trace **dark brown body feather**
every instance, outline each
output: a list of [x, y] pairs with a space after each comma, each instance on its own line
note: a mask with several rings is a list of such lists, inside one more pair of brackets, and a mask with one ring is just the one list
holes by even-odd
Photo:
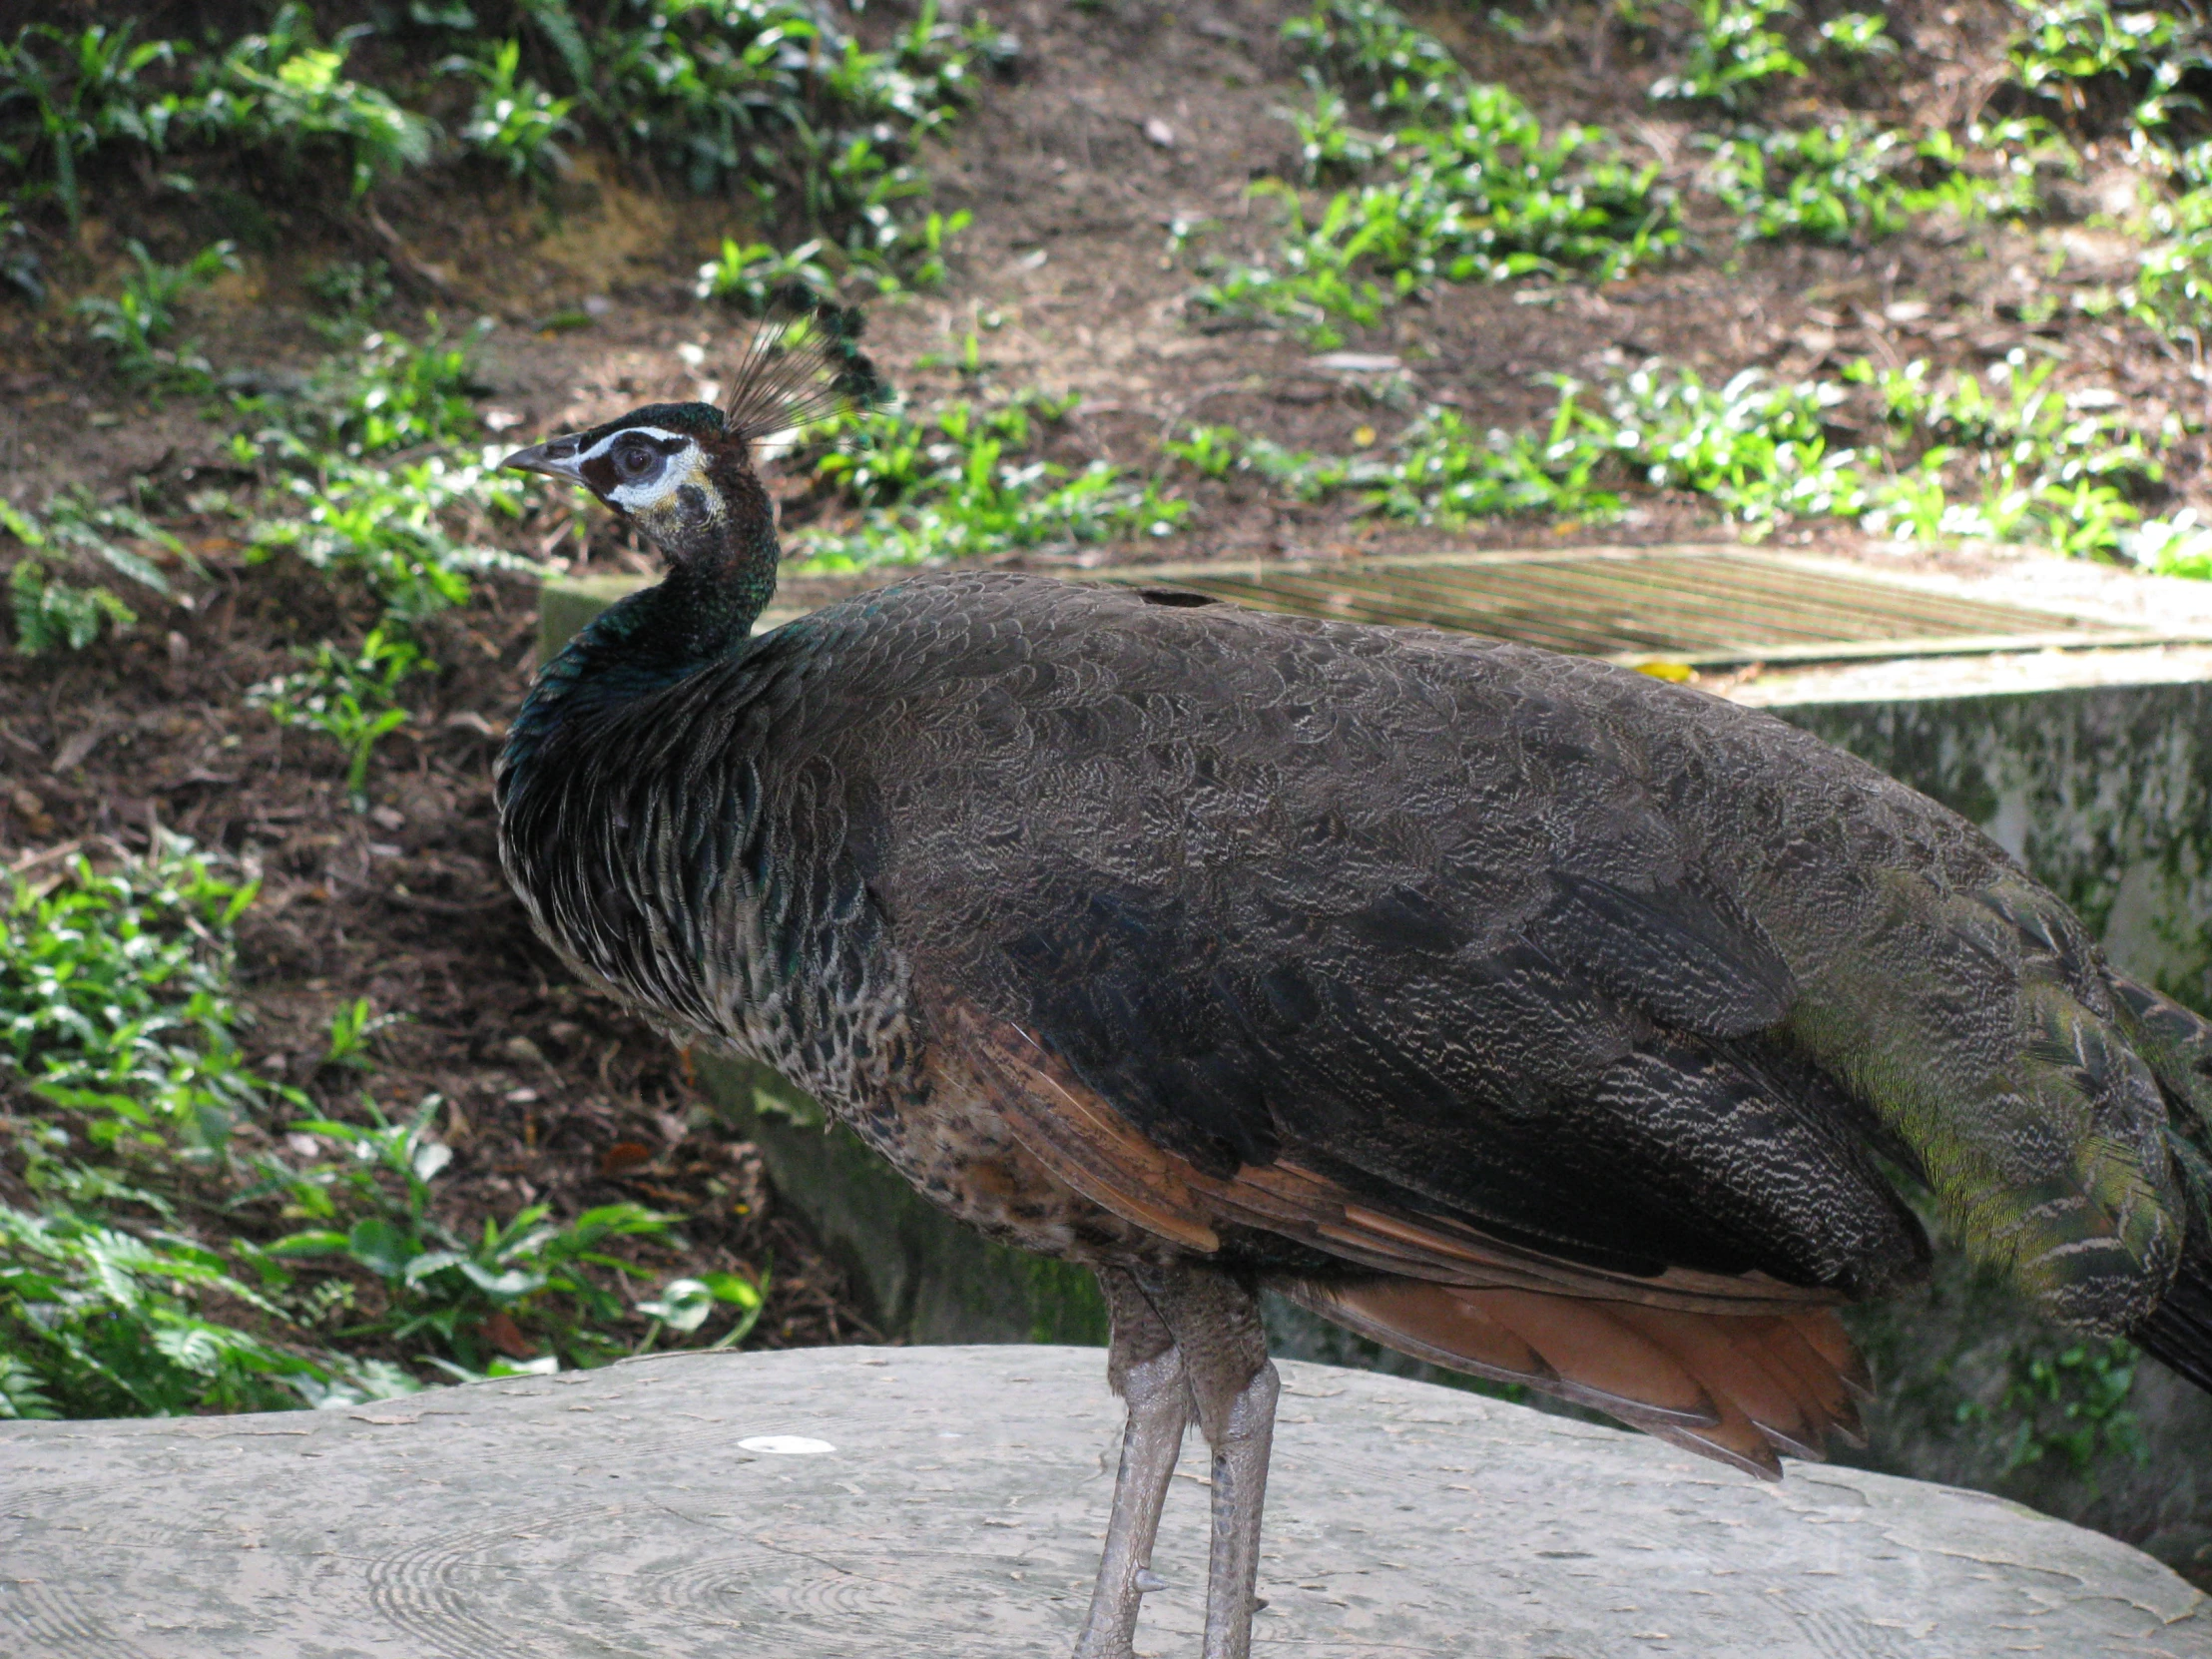
[[761, 1058], [813, 1090], [942, 1206], [1012, 1243], [1100, 1264], [1190, 1256], [1287, 1289], [1331, 1317], [1416, 1353], [1571, 1394], [1750, 1466], [1850, 1422], [1854, 1363], [1828, 1305], [1893, 1289], [1924, 1271], [1929, 1247], [1888, 1170], [1924, 1177], [1980, 1255], [2011, 1267], [2054, 1315], [2093, 1330], [2136, 1328], [2165, 1298], [2189, 1227], [2172, 1124], [2186, 1101], [2130, 1044], [2149, 1007], [2124, 1004], [2079, 924], [1965, 822], [1778, 721], [1608, 666], [1446, 636], [1323, 624], [1002, 575], [926, 578], [825, 610], [703, 666], [607, 688], [594, 668], [626, 627], [612, 612], [550, 671], [502, 765], [502, 822], [509, 868], [550, 940], [676, 1032]]

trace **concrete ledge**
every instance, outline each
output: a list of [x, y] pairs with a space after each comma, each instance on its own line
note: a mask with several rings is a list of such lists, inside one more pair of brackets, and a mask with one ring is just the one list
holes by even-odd
[[[644, 1659], [694, 1654], [1031, 1659], [1068, 1652], [1082, 1614], [1106, 1513], [1119, 1420], [1096, 1350], [986, 1348], [661, 1357], [586, 1374], [479, 1384], [346, 1411], [123, 1422], [0, 1424], [0, 1652], [60, 1659]], [[2206, 1600], [2160, 1565], [2118, 1543], [1983, 1496], [1853, 1470], [1795, 1464], [1781, 1486], [1762, 1485], [1636, 1436], [1395, 1379], [1288, 1364], [1261, 1579], [1258, 1652], [1420, 1659], [1604, 1659], [1674, 1653], [1709, 1659], [1993, 1659], [1998, 1654], [2204, 1659], [2212, 1653]], [[1206, 1543], [1205, 1460], [1194, 1443], [1171, 1493], [1138, 1652], [1197, 1659]], [[764, 1436], [799, 1436], [819, 1451], [748, 1446]]]

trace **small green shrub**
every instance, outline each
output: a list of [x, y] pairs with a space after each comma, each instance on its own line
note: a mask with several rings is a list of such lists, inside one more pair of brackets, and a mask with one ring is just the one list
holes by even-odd
[[809, 241], [782, 255], [766, 244], [742, 245], [726, 237], [717, 259], [700, 266], [695, 290], [699, 298], [723, 300], [752, 315], [763, 315], [775, 296], [795, 283], [809, 291], [826, 295], [833, 291], [836, 279], [818, 259], [824, 249], [820, 239]]
[[533, 80], [519, 77], [520, 42], [511, 38], [494, 46], [482, 58], [453, 60], [449, 66], [479, 82], [474, 107], [460, 134], [462, 143], [518, 180], [538, 180], [568, 172], [571, 163], [557, 140], [576, 129], [569, 117], [576, 100], [555, 97]]
[[816, 478], [859, 512], [859, 527], [849, 530], [803, 529], [792, 537], [793, 553], [809, 571], [830, 572], [872, 565], [968, 558], [1014, 549], [1102, 540], [1122, 536], [1171, 534], [1188, 511], [1188, 503], [1164, 497], [1153, 483], [1135, 483], [1103, 460], [1074, 471], [1033, 454], [1046, 429], [1065, 419], [1075, 401], [1028, 394], [990, 407], [952, 400], [921, 417], [881, 411], [837, 417], [815, 428], [812, 436], [830, 445], [816, 460]]
[[1858, 121], [1844, 121], [1825, 128], [1791, 132], [1744, 131], [1731, 138], [1703, 140], [1714, 150], [1713, 189], [1720, 200], [1744, 219], [1740, 234], [1747, 240], [1793, 239], [1840, 245], [1882, 238], [1904, 229], [1916, 215], [1945, 199], [1939, 193], [1914, 189], [1905, 178], [1923, 156], [1903, 133], [1878, 130]]
[[177, 304], [188, 292], [215, 279], [224, 271], [238, 269], [232, 243], [214, 243], [180, 267], [155, 262], [143, 244], [133, 239], [125, 245], [138, 270], [126, 278], [119, 297], [89, 296], [76, 302], [76, 313], [87, 319], [89, 336], [107, 347], [123, 377], [141, 385], [162, 385], [190, 391], [209, 390], [214, 382], [207, 361], [188, 348], [180, 350], [166, 345], [178, 326]]
[[2163, 128], [2180, 110], [2197, 111], [2199, 100], [2181, 91], [2184, 79], [2212, 68], [2212, 34], [2201, 20], [2178, 9], [2115, 10], [2104, 0], [2022, 0], [2024, 26], [2009, 48], [2012, 85], [2052, 110], [2058, 120], [2094, 126], [2117, 122], [2143, 131]]
[[[324, 1398], [360, 1398], [412, 1388], [405, 1377], [305, 1347], [270, 1292], [278, 1287], [183, 1232], [176, 1203], [151, 1187], [180, 1160], [205, 1172], [224, 1167], [236, 1126], [287, 1095], [244, 1066], [236, 1036], [244, 1015], [231, 990], [232, 928], [255, 888], [222, 875], [183, 838], [163, 834], [149, 857], [98, 870], [82, 857], [39, 880], [1, 873], [8, 893], [0, 945], [0, 1069], [53, 1112], [41, 1121], [0, 1117], [0, 1132], [12, 1131], [38, 1211], [0, 1204], [0, 1416], [159, 1414], [208, 1409], [268, 1408]], [[124, 1170], [84, 1164], [72, 1155], [77, 1145], [125, 1164]]]
[[1440, 106], [1465, 79], [1461, 66], [1437, 39], [1414, 26], [1395, 7], [1379, 0], [1315, 0], [1304, 16], [1292, 16], [1282, 25], [1281, 38], [1298, 55], [1358, 89], [1376, 110], [1401, 113]]
[[126, 1230], [60, 1204], [40, 1215], [0, 1203], [0, 1416], [90, 1417], [188, 1414], [207, 1411], [279, 1409], [306, 1403], [342, 1403], [415, 1391], [418, 1383], [387, 1364], [354, 1361], [297, 1343], [284, 1312], [262, 1289], [237, 1275], [223, 1256], [163, 1226]]
[[1968, 1400], [1957, 1407], [1960, 1422], [2013, 1422], [2012, 1436], [2003, 1472], [2007, 1474], [2050, 1458], [2062, 1458], [2071, 1474], [2084, 1475], [2106, 1457], [2119, 1457], [2141, 1464], [2149, 1454], [2139, 1432], [2137, 1412], [2128, 1406], [2140, 1354], [2121, 1338], [2074, 1344], [2047, 1352], [2019, 1349], [2008, 1356], [2008, 1375], [2001, 1398], [1993, 1405]]
[[135, 21], [115, 27], [94, 24], [73, 32], [54, 24], [36, 23], [20, 28], [11, 42], [0, 43], [0, 162], [27, 179], [42, 168], [47, 178], [17, 198], [18, 202], [50, 195], [73, 228], [83, 215], [82, 164], [104, 145], [127, 141], [160, 152], [180, 107], [175, 99], [159, 96], [150, 84], [154, 71], [175, 61], [175, 46], [167, 40], [134, 41]]
[[1453, 529], [1476, 519], [1538, 512], [1580, 519], [1604, 519], [1619, 511], [1619, 496], [1592, 481], [1613, 453], [1590, 414], [1578, 404], [1574, 387], [1565, 386], [1546, 434], [1477, 432], [1455, 410], [1433, 407], [1408, 424], [1382, 456], [1335, 457], [1294, 450], [1222, 425], [1192, 427], [1184, 438], [1163, 444], [1165, 452], [1211, 477], [1247, 472], [1302, 501], [1318, 501], [1348, 490], [1359, 490], [1369, 512]]
[[375, 1317], [344, 1332], [348, 1338], [379, 1336], [401, 1344], [433, 1339], [440, 1352], [426, 1357], [433, 1366], [462, 1377], [515, 1370], [488, 1349], [483, 1327], [497, 1315], [530, 1320], [571, 1363], [588, 1364], [627, 1351], [599, 1329], [624, 1320], [629, 1307], [593, 1270], [618, 1277], [650, 1277], [650, 1271], [606, 1253], [605, 1245], [622, 1237], [663, 1237], [673, 1220], [630, 1203], [598, 1207], [565, 1224], [553, 1223], [545, 1206], [528, 1206], [503, 1226], [488, 1218], [479, 1237], [459, 1237], [433, 1217], [433, 1183], [451, 1162], [452, 1150], [429, 1132], [442, 1103], [433, 1095], [405, 1122], [392, 1122], [371, 1106], [368, 1126], [318, 1118], [292, 1125], [292, 1132], [335, 1143], [342, 1159], [295, 1169], [273, 1156], [262, 1160], [263, 1181], [250, 1197], [282, 1197], [290, 1215], [347, 1226], [309, 1227], [270, 1244], [267, 1256], [289, 1263], [337, 1257], [381, 1281], [385, 1304]]
[[333, 152], [341, 161], [353, 198], [360, 198], [374, 185], [430, 160], [431, 128], [423, 118], [402, 108], [388, 93], [342, 74], [351, 41], [341, 36], [337, 49], [315, 45], [312, 15], [301, 5], [289, 2], [278, 9], [267, 33], [239, 38], [204, 75], [201, 90], [188, 118], [200, 136], [273, 152], [284, 167], [295, 172], [320, 152]]
[[1231, 265], [1194, 293], [1194, 301], [1225, 319], [1290, 326], [1316, 346], [1342, 343], [1342, 323], [1373, 326], [1389, 306], [1430, 281], [1497, 281], [1534, 272], [1586, 272], [1603, 280], [1657, 258], [1678, 240], [1672, 201], [1656, 188], [1657, 170], [1631, 168], [1599, 129], [1571, 125], [1548, 136], [1526, 106], [1504, 88], [1471, 83], [1444, 49], [1377, 0], [1317, 0], [1313, 12], [1284, 26], [1293, 44], [1370, 92], [1371, 107], [1405, 124], [1388, 140], [1350, 133], [1342, 98], [1317, 84], [1314, 114], [1297, 119], [1310, 173], [1350, 170], [1357, 155], [1388, 168], [1391, 178], [1340, 189], [1315, 209], [1288, 183], [1267, 180], [1254, 189], [1282, 205], [1287, 233], [1269, 265]]
[[1605, 437], [1626, 463], [1652, 488], [1685, 490], [1710, 497], [1741, 523], [1767, 525], [1792, 517], [1855, 515], [1867, 506], [1866, 478], [1856, 451], [1829, 449], [1824, 416], [1846, 399], [1845, 387], [1819, 380], [1777, 385], [1759, 370], [1748, 370], [1713, 388], [1689, 369], [1647, 366], [1604, 388]]
[[1592, 482], [1611, 453], [1577, 403], [1575, 388], [1564, 386], [1548, 430], [1541, 435], [1490, 430], [1478, 438], [1456, 411], [1436, 408], [1414, 422], [1393, 445], [1394, 456], [1366, 498], [1383, 516], [1450, 526], [1478, 518], [1538, 513], [1577, 519], [1607, 519], [1619, 512], [1620, 496]]
[[[472, 572], [526, 563], [482, 540], [466, 539], [492, 515], [520, 516], [527, 496], [518, 476], [498, 471], [499, 446], [473, 447], [473, 459], [458, 459], [448, 451], [480, 433], [468, 350], [474, 339], [447, 340], [433, 322], [430, 337], [419, 345], [392, 334], [370, 333], [352, 351], [334, 356], [300, 399], [241, 399], [240, 411], [265, 423], [232, 439], [231, 455], [241, 465], [274, 473], [263, 514], [249, 529], [249, 558], [264, 559], [288, 551], [320, 570], [360, 579], [398, 622], [409, 623], [466, 601]], [[431, 452], [409, 461], [392, 456], [425, 448]]]
[[162, 570], [119, 538], [143, 541], [176, 555], [183, 549], [175, 537], [126, 504], [100, 506], [79, 492], [57, 495], [47, 506], [45, 521], [0, 499], [0, 529], [18, 541], [23, 550], [8, 579], [18, 653], [35, 656], [56, 649], [81, 650], [94, 641], [103, 623], [119, 634], [136, 625], [137, 613], [106, 585], [81, 586], [70, 578], [91, 559], [166, 598], [171, 587]]
[[398, 1013], [376, 1013], [369, 997], [359, 997], [337, 1009], [330, 1020], [328, 1044], [321, 1063], [325, 1066], [339, 1066], [366, 1071], [374, 1065], [367, 1045], [378, 1032], [404, 1022], [406, 1016]]
[[1887, 19], [1880, 14], [1851, 12], [1823, 21], [1819, 27], [1820, 37], [1830, 50], [1848, 59], [1870, 59], [1895, 56], [1899, 50], [1896, 40], [1887, 33]]
[[1763, 83], [1779, 78], [1801, 78], [1808, 73], [1806, 65], [1791, 51], [1785, 37], [1771, 26], [1777, 18], [1795, 15], [1793, 0], [1694, 0], [1697, 28], [1682, 73], [1655, 81], [1649, 92], [1654, 99], [1705, 101], [1731, 110], [1740, 108]]
[[325, 641], [298, 653], [308, 666], [251, 687], [246, 697], [251, 706], [265, 709], [280, 724], [320, 731], [335, 742], [346, 759], [345, 788], [359, 810], [365, 810], [366, 775], [376, 742], [408, 722], [409, 715], [396, 702], [397, 687], [409, 674], [427, 666], [417, 648], [406, 641], [387, 637], [381, 628], [370, 630], [357, 653], [348, 655]]
[[270, 1089], [243, 1066], [235, 1035], [243, 1016], [229, 989], [232, 925], [252, 900], [256, 886], [224, 878], [180, 838], [169, 837], [153, 858], [100, 872], [80, 856], [56, 882], [34, 884], [8, 876], [6, 929], [0, 952], [0, 1054], [35, 1096], [84, 1117], [96, 1144], [181, 1145], [192, 1158], [220, 1158], [234, 1122], [267, 1100]]

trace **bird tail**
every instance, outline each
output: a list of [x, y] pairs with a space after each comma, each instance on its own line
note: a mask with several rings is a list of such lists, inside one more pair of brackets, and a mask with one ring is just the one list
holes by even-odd
[[1832, 1308], [1816, 1306], [1768, 1314], [1704, 1312], [1515, 1290], [1465, 1287], [1402, 1279], [1376, 1279], [1345, 1283], [1303, 1282], [1276, 1286], [1315, 1314], [1399, 1352], [1460, 1373], [1523, 1385], [1589, 1406], [1670, 1442], [1768, 1479], [1781, 1475], [1777, 1452], [1818, 1459], [1828, 1433], [1864, 1445], [1857, 1403], [1872, 1396], [1869, 1378]]
[[2160, 1303], [2128, 1333], [2138, 1345], [2198, 1386], [2212, 1393], [2212, 1022], [2153, 990], [2115, 975], [2113, 981], [2127, 1034], [2157, 1078], [2169, 1106], [2167, 1139], [2186, 1207], [2186, 1232], [2177, 1272]]

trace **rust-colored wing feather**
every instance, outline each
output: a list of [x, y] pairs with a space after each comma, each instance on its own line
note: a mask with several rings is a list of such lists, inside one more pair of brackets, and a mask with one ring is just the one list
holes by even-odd
[[1415, 1358], [1496, 1381], [1516, 1382], [1608, 1412], [1642, 1429], [1766, 1478], [1780, 1474], [1776, 1452], [1819, 1458], [1826, 1433], [1860, 1434], [1853, 1398], [1864, 1375], [1824, 1291], [1789, 1286], [1757, 1274], [1736, 1277], [1677, 1271], [1646, 1281], [1517, 1249], [1442, 1220], [1380, 1207], [1287, 1160], [1216, 1176], [1152, 1142], [1019, 1027], [953, 1002], [942, 1013], [1019, 1143], [1052, 1174], [1115, 1215], [1190, 1250], [1214, 1253], [1227, 1226], [1257, 1227], [1313, 1245], [1376, 1277], [1281, 1282], [1278, 1288], [1321, 1316]]

